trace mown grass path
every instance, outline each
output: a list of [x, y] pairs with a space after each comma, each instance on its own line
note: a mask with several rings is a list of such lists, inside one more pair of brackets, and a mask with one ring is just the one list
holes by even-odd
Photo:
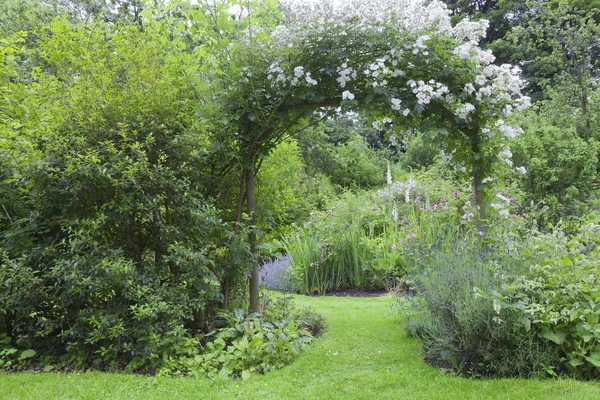
[[234, 380], [179, 379], [97, 373], [75, 374], [30, 374], [0, 375], [0, 399], [429, 399], [579, 399], [600, 399], [600, 382], [579, 382], [571, 380], [474, 380], [445, 375], [422, 362], [416, 344], [402, 330], [389, 310], [391, 298], [309, 297], [297, 296], [297, 305], [309, 305], [327, 317], [328, 327], [323, 337], [315, 343], [292, 365], [264, 376], [253, 376], [246, 381]]

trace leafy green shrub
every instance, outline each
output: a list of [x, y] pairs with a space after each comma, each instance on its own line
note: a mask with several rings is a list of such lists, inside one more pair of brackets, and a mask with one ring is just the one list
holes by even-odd
[[589, 379], [598, 377], [600, 369], [600, 334], [598, 279], [600, 268], [598, 261], [598, 245], [600, 241], [600, 227], [594, 222], [582, 226], [576, 237], [566, 236], [559, 228], [549, 233], [541, 233], [527, 228], [522, 219], [497, 220], [483, 237], [474, 231], [462, 231], [443, 246], [436, 245], [420, 249], [415, 255], [409, 276], [418, 296], [396, 303], [403, 316], [408, 318], [407, 330], [423, 344], [426, 359], [437, 364], [445, 365], [465, 374], [497, 377], [569, 374], [574, 377]]
[[309, 216], [311, 210], [317, 206], [312, 201], [316, 200], [316, 203], [323, 203], [323, 200], [319, 200], [320, 192], [327, 194], [328, 187], [323, 187], [315, 192], [314, 178], [307, 175], [301, 160], [297, 143], [293, 141], [287, 141], [278, 145], [269, 156], [264, 159], [258, 176], [259, 180], [258, 187], [258, 219], [261, 224], [260, 228], [272, 238], [276, 234], [280, 235], [290, 230], [293, 224], [302, 224]]
[[203, 340], [205, 342], [202, 354], [169, 359], [162, 373], [172, 373], [172, 371], [186, 371], [192, 375], [200, 373], [210, 376], [232, 376], [247, 379], [251, 373], [263, 373], [280, 368], [292, 362], [312, 339], [320, 334], [324, 326], [323, 317], [308, 309], [296, 310], [292, 306], [289, 298], [280, 298], [274, 303], [266, 303], [262, 314], [249, 314], [242, 309], [220, 312], [219, 316], [224, 326], [206, 335]]
[[309, 173], [319, 172], [326, 175], [334, 184], [347, 188], [366, 188], [376, 186], [384, 183], [385, 161], [379, 154], [367, 144], [362, 131], [372, 131], [371, 127], [366, 129], [361, 123], [341, 116], [338, 120], [327, 120], [302, 132], [298, 137], [299, 146], [305, 164]]
[[[521, 321], [522, 315], [511, 310], [497, 308], [497, 304], [485, 295], [499, 290], [519, 272], [518, 258], [511, 254], [502, 242], [494, 245], [482, 243], [476, 237], [469, 239], [455, 239], [452, 245], [433, 249], [423, 259], [420, 271], [411, 275], [418, 296], [410, 300], [407, 330], [423, 344], [425, 358], [435, 364], [447, 365], [462, 373], [474, 376], [493, 376], [500, 377], [517, 376], [528, 377], [540, 374], [545, 368], [558, 360], [556, 349], [538, 338], [533, 333], [526, 330]], [[510, 268], [502, 267], [509, 264]]]
[[407, 146], [406, 151], [399, 156], [399, 163], [405, 170], [418, 170], [430, 167], [434, 164], [436, 156], [440, 153], [440, 150], [433, 145], [428, 135], [426, 134], [419, 134], [409, 139]]
[[[195, 116], [198, 98], [192, 97], [198, 83], [186, 72], [191, 65], [177, 55], [156, 26], [141, 31], [136, 27], [118, 27], [98, 22], [95, 28], [75, 27], [60, 20], [41, 31], [38, 52], [48, 68], [35, 71], [35, 78], [42, 83], [23, 95], [37, 117], [21, 116], [19, 124], [10, 125], [23, 133], [1, 143], [0, 193], [12, 193], [3, 202], [0, 223], [0, 310], [3, 329], [10, 338], [10, 345], [21, 352], [31, 350], [37, 353], [20, 364], [41, 362], [42, 358], [60, 366], [151, 372], [160, 367], [166, 358], [186, 351], [196, 332], [205, 329], [212, 309], [219, 299], [224, 260], [236, 268], [233, 275], [241, 278], [245, 264], [231, 262], [233, 252], [246, 259], [250, 250], [237, 242], [230, 224], [224, 223], [212, 205], [204, 198], [201, 183], [205, 177], [208, 133]], [[20, 140], [30, 140], [32, 146], [22, 146]], [[239, 237], [246, 232], [242, 226]]]
[[524, 134], [517, 138], [511, 146], [515, 165], [524, 166], [526, 170], [525, 174], [514, 174], [517, 180], [525, 193], [526, 202], [542, 203], [546, 211], [538, 217], [538, 222], [543, 225], [548, 223], [556, 224], [560, 218], [572, 215], [580, 216], [587, 211], [587, 205], [593, 192], [598, 161], [597, 157], [598, 151], [596, 141], [589, 142], [579, 137], [574, 129], [565, 128], [561, 129], [548, 124], [539, 118], [532, 117], [526, 124]]
[[[52, 267], [31, 269], [30, 265], [19, 260], [11, 260], [0, 265], [0, 277], [6, 290], [0, 294], [0, 308], [6, 312], [6, 320], [14, 346], [23, 349], [32, 348], [55, 364], [79, 368], [93, 365], [97, 368], [113, 370], [125, 368], [129, 371], [151, 372], [162, 364], [163, 357], [178, 353], [178, 342], [187, 340], [195, 327], [194, 315], [206, 306], [207, 296], [213, 296], [218, 284], [210, 281], [192, 288], [188, 283], [198, 279], [207, 272], [184, 270], [179, 281], [169, 281], [167, 275], [146, 265], [138, 266], [110, 248], [81, 237], [78, 241], [74, 239], [57, 251], [69, 254], [69, 258], [57, 259]], [[204, 295], [196, 289], [204, 290]], [[18, 291], [22, 294], [13, 297]]]
[[536, 259], [527, 272], [492, 296], [498, 307], [520, 315], [524, 328], [552, 346], [560, 355], [560, 363], [548, 364], [546, 371], [554, 375], [563, 372], [575, 377], [590, 379], [600, 377], [600, 293], [598, 287], [600, 272], [599, 256], [597, 246], [600, 242], [600, 226], [592, 224], [585, 227], [578, 237], [570, 239], [558, 232], [552, 235], [540, 235], [531, 240], [524, 256]]

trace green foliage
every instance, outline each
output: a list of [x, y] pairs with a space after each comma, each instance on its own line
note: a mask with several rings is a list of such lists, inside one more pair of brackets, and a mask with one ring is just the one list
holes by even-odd
[[521, 64], [529, 83], [528, 91], [537, 99], [546, 97], [546, 90], [560, 82], [567, 85], [572, 92], [571, 101], [581, 107], [585, 107], [587, 91], [598, 72], [598, 56], [600, 49], [596, 40], [600, 28], [598, 24], [598, 3], [586, 2], [585, 7], [572, 1], [559, 0], [554, 2], [540, 1], [530, 1], [520, 15], [517, 25], [504, 37], [490, 45], [506, 61]]
[[274, 303], [267, 301], [261, 314], [249, 314], [241, 308], [230, 311], [221, 311], [218, 315], [224, 326], [204, 336], [204, 350], [202, 354], [191, 354], [178, 358], [169, 360], [160, 373], [169, 373], [185, 371], [191, 374], [201, 373], [211, 377], [219, 376], [224, 377], [233, 376], [248, 379], [251, 373], [263, 373], [280, 368], [292, 362], [324, 327], [324, 320], [320, 315], [308, 309], [297, 310], [291, 305], [290, 298], [278, 298]]
[[[151, 25], [143, 32], [131, 26], [118, 27], [100, 23], [90, 28], [54, 21], [39, 44], [39, 53], [49, 68], [34, 73], [41, 86], [34, 85], [22, 104], [32, 108], [7, 108], [14, 116], [7, 127], [24, 135], [4, 135], [2, 144], [12, 157], [1, 157], [3, 171], [0, 193], [13, 193], [2, 200], [2, 247], [5, 252], [0, 269], [3, 288], [0, 301], [8, 334], [15, 348], [36, 350], [38, 355], [21, 361], [38, 362], [40, 355], [73, 367], [125, 368], [129, 371], [152, 371], [164, 363], [164, 357], [178, 354], [195, 331], [204, 328], [211, 304], [219, 300], [219, 281], [225, 270], [222, 265], [226, 259], [237, 277], [248, 267], [231, 253], [245, 257], [249, 249], [233, 237], [232, 227], [221, 220], [216, 210], [203, 197], [201, 184], [206, 169], [207, 137], [201, 122], [194, 115], [200, 84], [192, 77], [196, 62], [163, 39], [160, 25]], [[20, 145], [25, 138], [32, 147]]]
[[589, 142], [579, 137], [573, 128], [560, 128], [550, 125], [542, 118], [537, 118], [532, 115], [524, 125], [524, 134], [517, 138], [512, 145], [514, 164], [526, 167], [527, 174], [514, 174], [515, 179], [524, 192], [526, 202], [542, 203], [546, 211], [538, 217], [538, 223], [543, 224], [551, 223], [556, 224], [560, 218], [573, 215], [580, 216], [585, 213], [595, 187], [596, 176], [598, 147], [595, 141]]
[[500, 310], [495, 302], [484, 295], [498, 290], [522, 271], [518, 259], [511, 249], [511, 238], [491, 236], [481, 243], [477, 236], [454, 238], [451, 245], [433, 249], [422, 255], [419, 269], [411, 274], [418, 297], [409, 298], [409, 319], [406, 329], [423, 344], [425, 359], [436, 365], [442, 365], [467, 375], [504, 377], [513, 376], [529, 377], [541, 374], [546, 366], [558, 361], [556, 349], [540, 340], [531, 332], [527, 331], [520, 321], [521, 315], [506, 309]]
[[[468, 193], [463, 187], [438, 179], [435, 172], [414, 174], [418, 182], [411, 176], [406, 182], [398, 181], [377, 192], [354, 194], [348, 194], [332, 205], [327, 212], [314, 213], [308, 223], [287, 239], [284, 247], [291, 259], [292, 277], [294, 289], [303, 293], [319, 293], [351, 287], [370, 287], [396, 290], [403, 282], [403, 278], [409, 267], [418, 261], [421, 256], [420, 248], [446, 245], [449, 238], [461, 230], [459, 212], [466, 212], [465, 198]], [[471, 229], [473, 225], [467, 224], [463, 229]]]
[[365, 276], [364, 272], [371, 258], [369, 250], [364, 241], [364, 232], [358, 224], [350, 224], [343, 227], [332, 225], [333, 231], [326, 232], [327, 236], [318, 238], [308, 231], [300, 231], [285, 243], [285, 248], [291, 260], [293, 285], [295, 290], [305, 293], [323, 293], [344, 288], [365, 286]]
[[435, 158], [439, 153], [439, 151], [430, 141], [426, 135], [422, 134], [412, 136], [409, 140], [406, 147], [406, 151], [399, 156], [399, 164], [406, 170], [417, 170], [427, 168], [434, 164]]
[[519, 220], [496, 221], [483, 238], [474, 230], [453, 235], [448, 245], [427, 247], [421, 251], [408, 275], [418, 295], [396, 303], [396, 308], [404, 317], [408, 317], [407, 330], [423, 344], [425, 359], [435, 365], [442, 365], [467, 375], [503, 377], [568, 374], [574, 377], [588, 379], [598, 377], [598, 354], [600, 339], [598, 335], [598, 294], [597, 288], [599, 227], [593, 223], [583, 226], [576, 237], [568, 238], [559, 229], [552, 233], [542, 233], [526, 228]]
[[498, 308], [507, 309], [521, 317], [522, 325], [548, 344], [553, 346], [560, 355], [560, 363], [546, 365], [547, 372], [553, 375], [566, 372], [577, 378], [594, 379], [600, 375], [600, 296], [597, 283], [600, 270], [597, 246], [600, 242], [600, 227], [595, 223], [583, 227], [581, 233], [577, 237], [569, 238], [558, 232], [553, 235], [539, 235], [529, 242], [523, 255], [543, 261], [539, 263], [533, 263], [528, 271], [498, 292], [492, 297]]
[[263, 241], [289, 233], [294, 225], [302, 225], [308, 218], [311, 210], [323, 209], [328, 202], [336, 196], [336, 191], [328, 178], [321, 174], [309, 175], [301, 159], [297, 142], [293, 141], [286, 141], [278, 145], [268, 157], [264, 159], [258, 177], [258, 189], [257, 198], [258, 218], [261, 230], [267, 235]]
[[385, 164], [380, 154], [373, 149], [369, 147], [363, 135], [374, 130], [365, 128], [359, 121], [354, 121], [345, 116], [335, 120], [331, 119], [309, 128], [299, 134], [298, 141], [303, 160], [309, 173], [320, 172], [329, 177], [332, 183], [347, 188], [365, 188], [377, 186], [384, 182]]

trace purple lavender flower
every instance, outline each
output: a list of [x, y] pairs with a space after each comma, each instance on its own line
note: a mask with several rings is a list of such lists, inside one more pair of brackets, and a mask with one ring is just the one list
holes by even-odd
[[264, 264], [259, 267], [259, 272], [263, 286], [267, 289], [283, 292], [291, 292], [292, 290], [291, 272], [289, 268], [290, 266], [290, 259], [288, 255], [285, 255], [272, 261], [265, 262]]

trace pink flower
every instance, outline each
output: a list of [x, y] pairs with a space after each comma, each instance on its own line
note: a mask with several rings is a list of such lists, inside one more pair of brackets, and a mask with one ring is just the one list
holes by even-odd
[[396, 245], [395, 244], [391, 244], [391, 248], [394, 249], [396, 248]]

